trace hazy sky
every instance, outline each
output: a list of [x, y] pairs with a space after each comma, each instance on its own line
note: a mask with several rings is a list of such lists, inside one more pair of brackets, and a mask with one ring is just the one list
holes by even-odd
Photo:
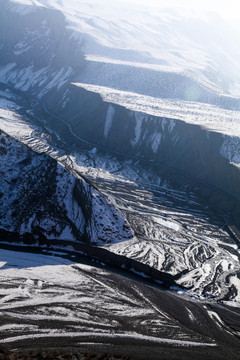
[[235, 19], [240, 18], [240, 0], [124, 0], [127, 1], [137, 3], [141, 3], [146, 5], [149, 4], [159, 7], [184, 7], [196, 9], [202, 9], [212, 11], [217, 11], [223, 16], [231, 19], [231, 18]]

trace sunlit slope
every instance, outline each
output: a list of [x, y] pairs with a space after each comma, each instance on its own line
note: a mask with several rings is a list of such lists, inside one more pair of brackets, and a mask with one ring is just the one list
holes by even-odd
[[[63, 73], [58, 73], [64, 82], [81, 63], [81, 56], [78, 47], [71, 45], [78, 43], [84, 52], [87, 62], [84, 72], [79, 74], [79, 81], [94, 84], [115, 87], [122, 90], [133, 91], [158, 97], [166, 97], [208, 102], [217, 102], [220, 94], [239, 96], [239, 64], [240, 52], [237, 41], [239, 34], [217, 14], [211, 13], [188, 11], [180, 9], [153, 9], [117, 1], [113, 3], [98, 0], [93, 3], [86, 1], [67, 1], [43, 0], [37, 1], [13, 0], [9, 3], [3, 1], [2, 7], [8, 10], [8, 25], [12, 17], [19, 15], [24, 19], [30, 14], [32, 19], [38, 19], [37, 13], [44, 14], [48, 13], [46, 22], [39, 23], [37, 32], [28, 27], [28, 36], [34, 40], [39, 35], [45, 31], [45, 40], [40, 48], [40, 55], [35, 47], [35, 53], [46, 66], [51, 65], [53, 58], [57, 57], [58, 66], [64, 65]], [[33, 42], [26, 38], [20, 40], [11, 44], [14, 48], [15, 55], [26, 54]], [[236, 106], [234, 99], [223, 100], [224, 106]], [[50, 21], [54, 28], [54, 33], [48, 29]], [[19, 27], [19, 36], [24, 30], [24, 26]], [[66, 29], [62, 28], [64, 17]], [[13, 32], [17, 24], [12, 24]], [[55, 44], [50, 42], [56, 38]], [[2, 34], [7, 33], [3, 28]], [[123, 77], [128, 81], [122, 82]], [[5, 27], [3, 20], [1, 26]], [[64, 41], [69, 37], [68, 42]]]
[[[220, 93], [239, 94], [239, 65], [240, 51], [237, 40], [239, 35], [230, 24], [223, 20], [219, 15], [212, 13], [182, 9], [153, 9], [148, 6], [130, 4], [118, 1], [110, 3], [106, 1], [68, 1], [45, 0], [33, 1], [18, 1], [18, 4], [25, 3], [59, 10], [65, 15], [68, 28], [74, 32], [76, 38], [84, 39], [84, 51], [89, 60], [96, 62], [103, 72], [110, 64], [131, 65], [134, 74], [134, 67], [181, 74], [185, 75], [210, 90]], [[196, 100], [199, 96], [199, 90], [192, 88], [185, 93], [186, 99], [192, 98]], [[88, 76], [93, 80], [89, 71]], [[126, 68], [128, 76], [130, 72]]]

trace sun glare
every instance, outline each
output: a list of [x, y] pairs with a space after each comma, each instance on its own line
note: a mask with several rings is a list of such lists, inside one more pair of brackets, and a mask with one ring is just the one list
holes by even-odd
[[146, 3], [146, 0], [128, 0], [135, 3], [140, 3], [144, 5], [150, 5], [158, 7], [181, 7], [198, 10], [199, 9], [207, 11], [212, 11], [220, 13], [224, 17], [230, 19], [236, 19], [240, 18], [240, 0], [203, 0], [199, 1], [193, 0], [149, 0]]

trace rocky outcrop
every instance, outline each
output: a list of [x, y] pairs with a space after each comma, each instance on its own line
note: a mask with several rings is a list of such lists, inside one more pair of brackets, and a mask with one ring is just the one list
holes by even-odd
[[[19, 237], [23, 240], [27, 240], [28, 244], [48, 244], [48, 239], [55, 239], [73, 241], [82, 241], [97, 244], [112, 243], [132, 238], [131, 230], [124, 217], [113, 205], [88, 183], [64, 169], [57, 161], [44, 154], [37, 154], [24, 145], [1, 132], [0, 137], [1, 151], [0, 174], [1, 178], [0, 191], [0, 229], [15, 234], [17, 242]], [[2, 233], [2, 240], [7, 240], [7, 234]]]

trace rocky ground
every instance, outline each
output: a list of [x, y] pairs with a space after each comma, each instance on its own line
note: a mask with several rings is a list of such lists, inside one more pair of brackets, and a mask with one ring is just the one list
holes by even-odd
[[18, 351], [11, 351], [6, 348], [0, 347], [0, 360], [38, 360], [43, 359], [48, 360], [46, 359], [65, 360], [138, 360], [126, 355], [114, 355], [107, 353], [99, 354], [91, 352], [87, 352], [79, 350], [72, 351], [68, 350], [50, 350], [52, 349], [41, 351], [43, 350], [33, 351], [26, 351], [22, 352]]

